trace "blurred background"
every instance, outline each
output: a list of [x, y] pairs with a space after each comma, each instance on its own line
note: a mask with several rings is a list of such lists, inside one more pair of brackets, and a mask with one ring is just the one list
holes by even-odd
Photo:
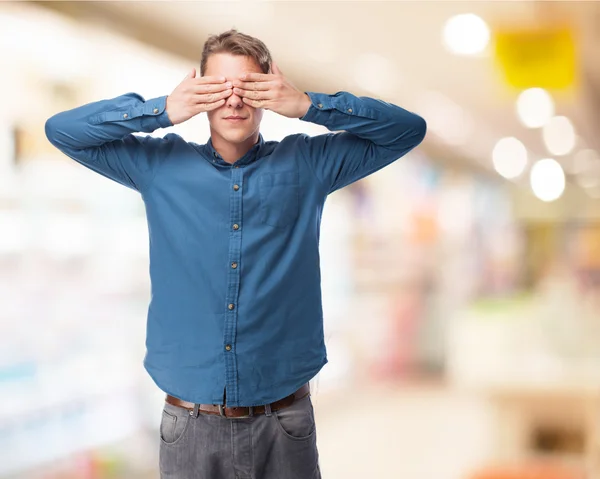
[[[164, 397], [143, 370], [146, 310], [149, 299], [148, 240], [143, 204], [138, 194], [82, 167], [53, 148], [44, 135], [44, 122], [54, 113], [133, 91], [149, 99], [169, 94], [198, 63], [206, 36], [234, 27], [264, 40], [284, 73], [302, 90], [330, 93], [345, 90], [390, 101], [422, 115], [428, 122], [428, 136], [420, 148], [383, 170], [330, 196], [325, 208], [321, 241], [326, 339], [330, 362], [312, 382], [323, 478], [458, 479], [551, 479], [600, 478], [600, 139], [600, 4], [595, 2], [344, 2], [102, 2], [0, 2], [0, 83], [3, 93], [0, 121], [0, 477], [14, 479], [137, 479], [158, 477], [158, 429]], [[266, 112], [261, 132], [268, 141], [294, 133], [322, 134], [323, 127]], [[205, 144], [210, 134], [205, 116], [168, 129], [191, 141]]]

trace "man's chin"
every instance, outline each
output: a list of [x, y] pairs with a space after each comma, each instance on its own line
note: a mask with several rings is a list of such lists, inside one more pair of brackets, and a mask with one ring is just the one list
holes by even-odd
[[234, 144], [242, 143], [248, 139], [250, 135], [245, 132], [229, 132], [225, 134], [224, 133], [223, 137], [225, 140], [231, 143], [236, 143]]

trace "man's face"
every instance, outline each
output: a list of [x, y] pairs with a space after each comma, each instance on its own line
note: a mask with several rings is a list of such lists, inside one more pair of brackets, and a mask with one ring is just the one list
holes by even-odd
[[[212, 132], [217, 134], [230, 143], [241, 143], [248, 139], [259, 129], [264, 110], [251, 107], [243, 102], [242, 98], [233, 93], [222, 107], [207, 113]], [[250, 57], [225, 53], [211, 54], [206, 63], [204, 76], [224, 76], [227, 80], [232, 82], [245, 72], [263, 73], [258, 64]], [[230, 119], [230, 117], [240, 117], [243, 119]]]

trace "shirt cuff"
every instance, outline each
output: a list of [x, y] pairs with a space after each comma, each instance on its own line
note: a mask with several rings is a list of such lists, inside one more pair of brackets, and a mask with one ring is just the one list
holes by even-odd
[[143, 115], [155, 116], [159, 127], [164, 128], [169, 127], [174, 125], [170, 120], [166, 112], [166, 102], [168, 94], [163, 96], [152, 99], [146, 101], [143, 110]]
[[321, 112], [334, 110], [336, 114], [339, 113], [352, 117], [364, 117], [372, 119], [378, 119], [381, 115], [375, 110], [368, 107], [366, 103], [359, 98], [345, 91], [341, 91], [331, 95], [322, 93], [306, 92], [311, 100], [311, 105], [305, 115], [299, 119], [320, 124], [331, 117], [331, 113], [323, 116]]
[[309, 97], [311, 101], [311, 104], [308, 110], [304, 116], [300, 117], [300, 120], [311, 122], [313, 122], [316, 117], [318, 117], [319, 112], [324, 110], [328, 110], [332, 108], [331, 97], [327, 94], [311, 92], [305, 92]]

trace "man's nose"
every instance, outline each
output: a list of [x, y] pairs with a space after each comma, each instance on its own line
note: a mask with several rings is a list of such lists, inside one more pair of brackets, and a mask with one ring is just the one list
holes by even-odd
[[228, 97], [227, 104], [227, 105], [233, 108], [238, 108], [244, 105], [242, 98], [234, 93], [233, 93]]

